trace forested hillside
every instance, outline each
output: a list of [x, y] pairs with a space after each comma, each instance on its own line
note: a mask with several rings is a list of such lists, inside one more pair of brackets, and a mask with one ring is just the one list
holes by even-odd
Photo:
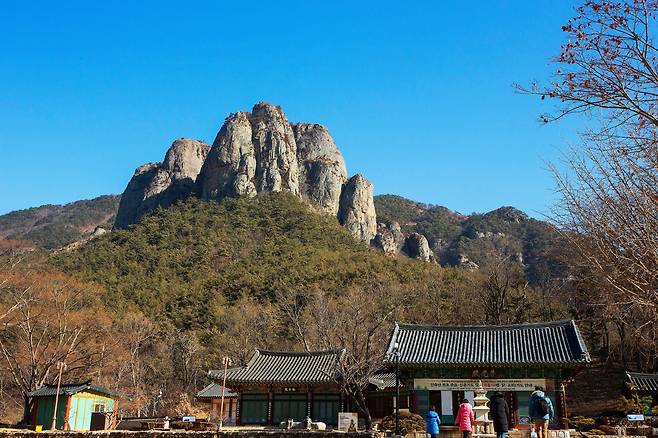
[[556, 230], [548, 223], [531, 218], [524, 213], [512, 207], [502, 207], [487, 213], [480, 214], [462, 215], [441, 206], [423, 204], [394, 195], [382, 195], [374, 197], [379, 221], [385, 223], [398, 222], [404, 234], [413, 232], [425, 235], [440, 264], [454, 266], [462, 266], [467, 268], [486, 267], [501, 257], [516, 259], [524, 265], [526, 274], [531, 283], [536, 284], [565, 276], [566, 272], [559, 255], [560, 237]]
[[[552, 227], [545, 222], [530, 218], [522, 212], [511, 207], [505, 207], [483, 214], [462, 215], [442, 206], [419, 203], [396, 195], [380, 195], [374, 197], [378, 221], [384, 223], [398, 222], [405, 234], [418, 233], [426, 236], [438, 262], [445, 266], [455, 266], [468, 268], [485, 267], [502, 256], [516, 258], [525, 265], [528, 278], [534, 284], [550, 279], [563, 277], [564, 271], [555, 253], [559, 248], [558, 235]], [[98, 225], [110, 230], [121, 198], [116, 195], [107, 195], [90, 200], [79, 201], [65, 205], [48, 205], [12, 212], [0, 217], [0, 237], [27, 240], [44, 249], [57, 249], [89, 236]]]
[[110, 230], [121, 198], [117, 195], [105, 195], [89, 200], [82, 200], [63, 205], [54, 205], [50, 204], [12, 212], [0, 216], [0, 238], [28, 240], [45, 249], [57, 249], [91, 234], [98, 225]]
[[215, 321], [217, 308], [244, 295], [266, 300], [274, 299], [275, 293], [317, 288], [334, 293], [343, 291], [346, 287], [398, 283], [412, 287], [439, 277], [441, 272], [440, 267], [404, 259], [389, 258], [353, 238], [331, 216], [311, 212], [305, 204], [288, 194], [264, 194], [254, 198], [226, 199], [220, 203], [191, 199], [166, 209], [159, 210], [128, 230], [117, 230], [96, 239], [75, 252], [59, 255], [54, 261], [59, 267], [106, 286], [106, 304], [118, 310], [136, 306], [156, 319], [166, 318], [180, 328], [209, 327]]

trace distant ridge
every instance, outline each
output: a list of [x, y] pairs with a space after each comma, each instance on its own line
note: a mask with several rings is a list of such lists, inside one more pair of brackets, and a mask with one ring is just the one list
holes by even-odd
[[0, 216], [0, 238], [27, 240], [45, 249], [58, 249], [89, 236], [99, 227], [110, 229], [115, 218], [120, 199], [120, 195], [103, 195], [93, 199], [76, 201], [63, 205], [49, 204], [11, 212]]
[[[554, 254], [559, 248], [559, 235], [553, 227], [545, 222], [530, 218], [524, 213], [512, 207], [502, 207], [487, 213], [467, 215], [456, 213], [443, 206], [430, 205], [414, 201], [395, 195], [381, 195], [373, 197], [379, 223], [378, 232], [391, 228], [391, 224], [398, 224], [402, 241], [395, 255], [405, 255], [404, 235], [419, 235], [425, 237], [435, 260], [445, 266], [457, 266], [467, 269], [475, 269], [486, 266], [488, 262], [499, 256], [510, 257], [523, 263], [527, 277], [531, 283], [536, 284], [548, 278], [559, 278], [564, 275], [561, 265]], [[119, 204], [120, 195], [106, 195], [90, 200], [78, 201], [64, 205], [47, 205], [16, 211], [0, 216], [0, 238], [23, 239], [49, 250], [76, 248], [91, 237], [96, 227], [110, 229]]]

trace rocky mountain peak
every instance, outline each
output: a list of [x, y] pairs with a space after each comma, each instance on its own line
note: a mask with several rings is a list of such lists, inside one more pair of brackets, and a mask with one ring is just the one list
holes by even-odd
[[262, 192], [288, 192], [303, 199], [315, 210], [335, 215], [355, 237], [369, 242], [376, 235], [376, 222], [372, 184], [359, 174], [348, 180], [344, 159], [328, 130], [323, 125], [302, 123], [290, 124], [280, 106], [262, 102], [254, 105], [251, 112], [235, 112], [225, 120], [209, 150], [207, 145], [193, 140], [177, 140], [168, 151], [163, 163], [151, 164], [136, 172], [124, 192], [115, 227], [122, 228], [138, 221], [144, 213], [194, 194], [206, 199], [220, 200], [225, 197], [252, 196]]
[[168, 150], [163, 161], [162, 167], [170, 172], [173, 178], [177, 180], [182, 180], [189, 179], [194, 181], [198, 175], [209, 150], [208, 145], [198, 140], [194, 140], [181, 138], [175, 141]]
[[149, 163], [138, 167], [122, 195], [114, 225], [115, 228], [124, 228], [131, 224], [138, 222], [144, 214], [160, 206], [167, 207], [176, 201], [190, 196], [195, 190], [197, 177], [208, 152], [209, 146], [199, 140], [180, 139], [173, 142], [168, 150], [162, 163]]
[[528, 215], [522, 211], [510, 206], [504, 206], [489, 212], [484, 215], [491, 217], [496, 217], [502, 220], [511, 223], [518, 223], [526, 221], [529, 219]]

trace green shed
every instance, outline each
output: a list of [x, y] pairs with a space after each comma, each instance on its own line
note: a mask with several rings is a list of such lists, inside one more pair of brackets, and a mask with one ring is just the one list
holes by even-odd
[[[84, 383], [66, 384], [60, 386], [57, 404], [57, 413], [56, 428], [63, 430], [85, 431], [105, 429], [108, 425], [108, 421], [116, 411], [118, 406], [115, 393], [99, 386], [94, 385], [89, 382]], [[56, 395], [58, 394], [56, 385], [48, 385], [29, 393], [29, 397], [33, 398], [32, 419], [34, 426], [41, 425], [44, 430], [51, 429]]]

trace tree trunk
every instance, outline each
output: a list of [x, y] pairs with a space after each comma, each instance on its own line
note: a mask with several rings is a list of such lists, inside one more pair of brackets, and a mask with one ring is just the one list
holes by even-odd
[[362, 413], [364, 417], [364, 421], [366, 430], [372, 430], [372, 420], [371, 415], [368, 408], [366, 399], [361, 388], [357, 388], [357, 391], [351, 396], [358, 410]]
[[23, 393], [23, 414], [22, 419], [19, 423], [25, 425], [31, 424], [32, 420], [32, 414], [31, 416], [32, 406], [33, 404], [31, 400], [27, 395], [26, 393]]
[[368, 408], [366, 404], [361, 405], [361, 403], [356, 403], [357, 405], [358, 410], [363, 414], [365, 426], [366, 430], [372, 430], [372, 419]]

